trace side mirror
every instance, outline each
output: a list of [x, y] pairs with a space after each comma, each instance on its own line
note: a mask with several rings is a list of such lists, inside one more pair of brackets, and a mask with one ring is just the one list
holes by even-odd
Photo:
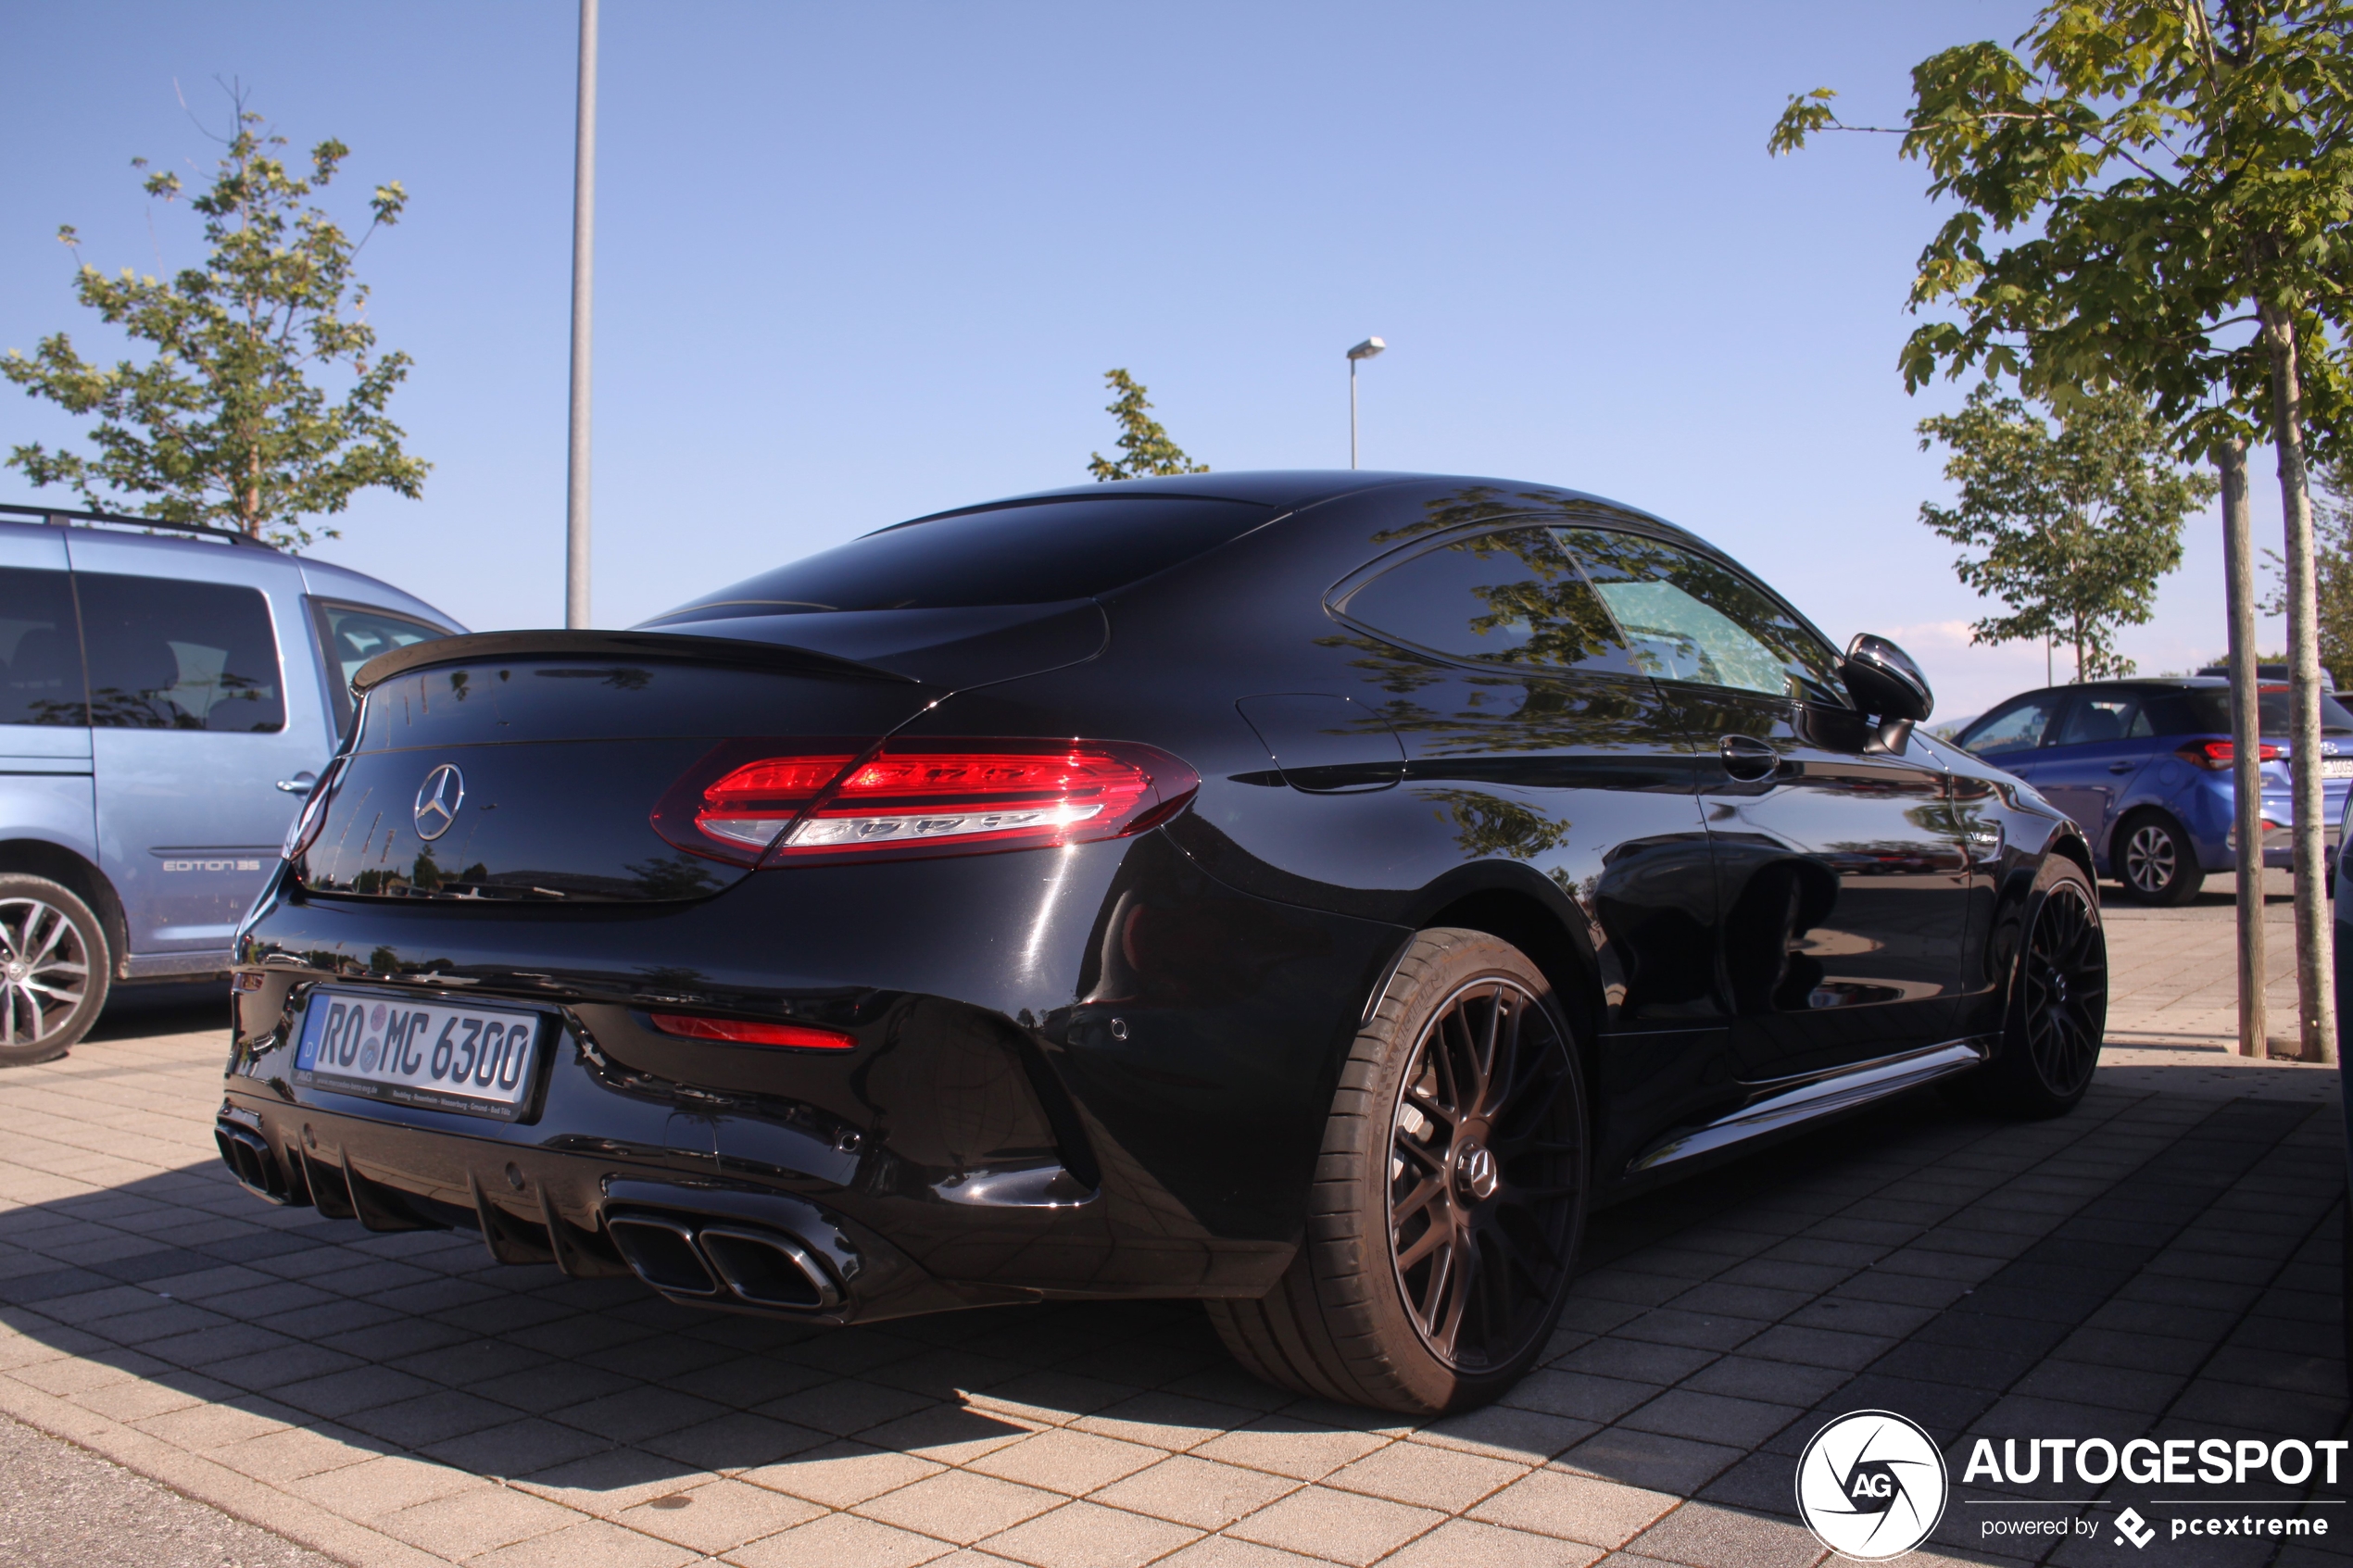
[[1900, 753], [1905, 750], [1911, 728], [1930, 716], [1933, 707], [1932, 690], [1919, 666], [1893, 641], [1864, 633], [1852, 639], [1840, 670], [1843, 683], [1862, 711], [1881, 720], [1880, 732], [1870, 749]]

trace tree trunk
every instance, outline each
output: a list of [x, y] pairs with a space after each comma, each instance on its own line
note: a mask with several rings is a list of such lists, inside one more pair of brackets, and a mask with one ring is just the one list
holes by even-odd
[[2325, 846], [2316, 592], [2312, 521], [2302, 442], [2302, 389], [2294, 321], [2267, 301], [2260, 307], [2272, 364], [2273, 431], [2284, 510], [2292, 671], [2292, 754], [2295, 903], [2301, 1056], [2307, 1060], [2336, 1060], [2332, 983], [2332, 930], [2324, 879], [2330, 874]]
[[2216, 445], [2214, 457], [2221, 477], [2224, 525], [2229, 659], [2233, 714], [2239, 1053], [2259, 1058], [2268, 1055], [2267, 974], [2259, 750], [2260, 734], [2257, 662], [2259, 655], [2246, 441], [2235, 436]]

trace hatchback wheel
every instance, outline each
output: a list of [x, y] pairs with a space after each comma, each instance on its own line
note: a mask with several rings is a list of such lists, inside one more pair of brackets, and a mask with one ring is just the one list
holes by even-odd
[[2128, 820], [2118, 831], [2114, 864], [2129, 896], [2141, 903], [2168, 907], [2186, 904], [2197, 896], [2205, 877], [2187, 834], [2171, 819], [2152, 813]]
[[20, 874], [0, 875], [0, 1066], [31, 1064], [61, 1056], [84, 1035], [102, 1010], [108, 988], [110, 959], [102, 926], [90, 908], [69, 889], [45, 878]]
[[1497, 1397], [1523, 1374], [1547, 1342], [1563, 1307], [1583, 1222], [1587, 1189], [1587, 1116], [1572, 1033], [1542, 972], [1519, 949], [1483, 933], [1442, 928], [1421, 933], [1407, 952], [1344, 1064], [1309, 1199], [1305, 1241], [1278, 1286], [1262, 1300], [1208, 1302], [1211, 1318], [1237, 1360], [1265, 1380], [1327, 1399], [1424, 1415], [1469, 1408]]

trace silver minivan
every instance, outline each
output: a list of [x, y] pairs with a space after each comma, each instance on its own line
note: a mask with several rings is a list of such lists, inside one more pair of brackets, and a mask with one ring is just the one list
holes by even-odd
[[0, 1066], [61, 1055], [94, 1023], [113, 984], [224, 972], [235, 926], [268, 878], [289, 824], [351, 718], [350, 676], [373, 653], [463, 630], [434, 608], [366, 575], [283, 553], [225, 531], [56, 509], [0, 507]]

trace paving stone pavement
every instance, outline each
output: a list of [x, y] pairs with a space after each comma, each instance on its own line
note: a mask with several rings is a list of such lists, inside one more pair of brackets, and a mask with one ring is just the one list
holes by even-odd
[[[2107, 1534], [1987, 1549], [1990, 1512], [2110, 1518], [2127, 1499], [2164, 1523], [2146, 1488], [2099, 1487], [2095, 1508], [2034, 1484], [1957, 1484], [1976, 1436], [2330, 1437], [2345, 1427], [2347, 1395], [2338, 1324], [2344, 1163], [2334, 1069], [2227, 1056], [2230, 908], [2211, 897], [2183, 912], [2114, 911], [2119, 1045], [2077, 1113], [2045, 1124], [1997, 1123], [1921, 1095], [1593, 1218], [1579, 1286], [1542, 1366], [1495, 1407], [1434, 1424], [1406, 1424], [1277, 1392], [1238, 1372], [1192, 1305], [1162, 1303], [1006, 1308], [828, 1332], [674, 1308], [634, 1286], [492, 1264], [478, 1236], [434, 1232], [383, 1236], [252, 1200], [221, 1170], [208, 1140], [223, 1036], [203, 1013], [111, 1022], [65, 1060], [0, 1074], [0, 1411], [299, 1545], [353, 1563], [646, 1568], [996, 1564], [1249, 1568], [1288, 1563], [1771, 1566], [1828, 1557], [1793, 1512], [1793, 1457], [1828, 1418], [1862, 1407], [1901, 1411], [1947, 1443], [1957, 1500], [1919, 1563], [2139, 1560]], [[2285, 1489], [2264, 1499], [2340, 1527], [2275, 1559], [2298, 1563], [2353, 1556], [2353, 1512]], [[2267, 1540], [2168, 1544], [2172, 1562], [2271, 1562]]]

